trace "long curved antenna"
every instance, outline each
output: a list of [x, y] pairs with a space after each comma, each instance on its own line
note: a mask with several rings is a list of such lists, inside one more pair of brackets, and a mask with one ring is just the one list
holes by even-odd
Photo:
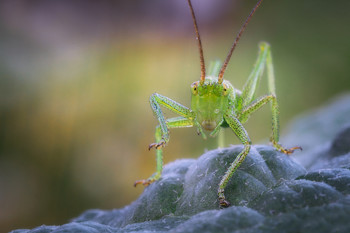
[[204, 58], [203, 52], [202, 45], [199, 32], [198, 27], [195, 16], [193, 8], [190, 0], [188, 0], [188, 4], [190, 8], [193, 21], [196, 35], [196, 39], [198, 40], [198, 45], [200, 56], [201, 74], [200, 83], [203, 84], [205, 80], [205, 76], [206, 74]]
[[223, 76], [231, 57], [234, 50], [240, 38], [247, 26], [253, 15], [257, 9], [260, 5], [262, 1], [263, 0], [259, 0], [250, 13], [235, 39], [230, 51], [227, 56], [225, 61], [221, 68], [218, 78], [218, 83], [220, 83], [220, 85], [223, 81]]

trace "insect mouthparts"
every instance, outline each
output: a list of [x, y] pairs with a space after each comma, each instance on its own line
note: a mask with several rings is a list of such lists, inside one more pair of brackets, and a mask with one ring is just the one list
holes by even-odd
[[216, 122], [217, 121], [207, 120], [203, 120], [201, 124], [205, 130], [211, 131], [215, 129], [217, 125]]

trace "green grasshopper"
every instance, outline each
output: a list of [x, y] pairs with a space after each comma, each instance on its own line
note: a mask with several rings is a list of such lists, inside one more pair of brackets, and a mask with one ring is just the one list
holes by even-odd
[[[224, 73], [234, 50], [242, 34], [253, 15], [263, 0], [259, 0], [247, 18], [240, 30], [220, 70], [218, 76], [206, 76], [206, 71], [202, 46], [198, 28], [193, 8], [190, 0], [187, 1], [190, 9], [193, 21], [200, 54], [201, 76], [199, 81], [194, 82], [191, 86], [192, 98], [191, 102], [192, 110], [186, 107], [165, 96], [155, 93], [150, 98], [151, 107], [159, 122], [159, 124], [156, 128], [155, 136], [156, 142], [149, 145], [149, 149], [156, 148], [157, 168], [156, 173], [146, 180], [138, 180], [133, 185], [142, 184], [146, 186], [157, 180], [161, 177], [163, 166], [163, 160], [162, 149], [169, 141], [169, 128], [197, 127], [199, 133], [206, 140], [205, 130], [210, 132], [210, 136], [215, 137], [222, 128], [230, 127], [244, 146], [243, 150], [239, 154], [229, 167], [219, 183], [218, 191], [219, 207], [227, 207], [231, 205], [225, 198], [224, 191], [228, 182], [236, 170], [244, 160], [251, 148], [251, 141], [243, 125], [247, 121], [251, 114], [269, 102], [271, 103], [272, 119], [272, 133], [270, 140], [276, 149], [286, 154], [290, 154], [297, 149], [301, 149], [301, 147], [295, 147], [288, 149], [282, 147], [279, 143], [279, 114], [277, 100], [275, 92], [275, 82], [272, 58], [269, 44], [265, 42], [260, 43], [258, 57], [253, 70], [245, 84], [242, 91], [235, 89], [229, 81], [223, 79]], [[263, 96], [254, 100], [253, 101], [255, 92], [266, 65], [267, 71], [269, 94]], [[160, 106], [167, 108], [180, 116], [178, 117], [165, 119]]]

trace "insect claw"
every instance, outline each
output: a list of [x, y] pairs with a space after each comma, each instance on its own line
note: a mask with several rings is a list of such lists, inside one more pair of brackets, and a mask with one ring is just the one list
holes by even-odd
[[154, 147], [155, 149], [159, 149], [163, 147], [166, 143], [165, 141], [161, 141], [158, 143], [153, 143], [149, 145], [148, 150], [152, 150], [150, 149]]
[[279, 151], [285, 154], [289, 155], [293, 153], [294, 151], [300, 149], [298, 150], [302, 150], [302, 147], [298, 146], [290, 148], [289, 149], [285, 148], [278, 143], [272, 140], [273, 146]]
[[146, 186], [150, 185], [153, 181], [154, 180], [148, 179], [146, 180], [138, 180], [134, 182], [134, 187], [135, 187], [139, 184], [141, 184], [146, 187]]
[[297, 147], [293, 147], [289, 149], [284, 149], [282, 152], [288, 155], [292, 154], [295, 150], [299, 150], [298, 149], [302, 151], [302, 147], [296, 146]]
[[148, 150], [151, 150], [151, 148], [156, 147], [157, 144], [155, 143], [153, 143], [148, 146]]
[[219, 199], [219, 205], [221, 209], [226, 208], [228, 208], [231, 204], [231, 203], [224, 199]]
[[135, 181], [133, 185], [135, 188], [139, 183], [140, 185], [140, 181]]

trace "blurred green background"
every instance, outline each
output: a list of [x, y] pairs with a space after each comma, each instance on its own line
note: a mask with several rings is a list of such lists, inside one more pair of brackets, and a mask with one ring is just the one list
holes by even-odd
[[[153, 142], [154, 129], [157, 123], [149, 106], [149, 96], [155, 91], [190, 107], [190, 84], [198, 79], [200, 74], [199, 58], [189, 9], [185, 0], [83, 1], [56, 0], [51, 1], [37, 0], [33, 1], [3, 0], [0, 4], [0, 232], [21, 228], [30, 228], [44, 224], [62, 224], [87, 209], [96, 208], [109, 209], [122, 207], [132, 202], [143, 191], [143, 187], [132, 187], [135, 180], [149, 177], [155, 170], [155, 153], [146, 149]], [[241, 88], [252, 68], [257, 55], [259, 41], [265, 40], [271, 44], [276, 76], [276, 88], [280, 106], [282, 131], [287, 122], [298, 114], [321, 105], [333, 96], [349, 90], [350, 56], [350, 26], [349, 1], [289, 1], [265, 0], [257, 12], [240, 41], [225, 74], [236, 88]], [[252, 0], [193, 0], [204, 48], [204, 53], [207, 65], [213, 59], [224, 59], [236, 34], [256, 1]], [[165, 163], [181, 158], [196, 158], [206, 150], [217, 147], [215, 138], [204, 141], [196, 133], [196, 129], [171, 130], [171, 140], [165, 151]], [[246, 127], [253, 141], [257, 143], [266, 141], [270, 133], [270, 109], [266, 107], [251, 118]], [[232, 133], [226, 130], [226, 145], [239, 143]], [[266, 93], [266, 79], [263, 79], [259, 93]]]

